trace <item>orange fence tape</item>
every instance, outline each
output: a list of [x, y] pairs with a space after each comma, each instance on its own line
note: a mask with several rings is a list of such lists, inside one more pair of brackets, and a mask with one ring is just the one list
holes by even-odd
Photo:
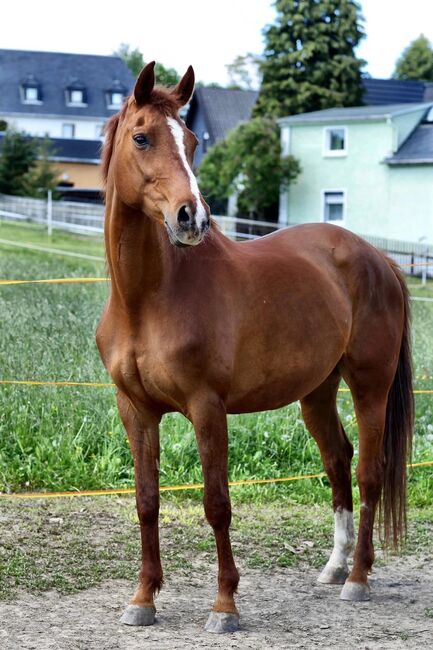
[[[65, 497], [102, 496], [135, 494], [135, 488], [121, 488], [117, 489], [93, 490], [54, 492], [24, 493], [0, 493], [0, 497], [20, 499], [56, 498]], [[229, 486], [245, 486], [296, 481], [326, 477], [326, 473], [322, 472], [321, 473], [305, 475], [299, 475], [288, 477], [284, 477], [264, 479], [248, 479], [236, 481], [229, 481]], [[160, 486], [160, 492], [169, 491], [178, 491], [200, 489], [205, 488], [203, 483], [191, 484], [169, 486]], [[406, 467], [411, 468], [433, 466], [433, 460], [409, 464]]]

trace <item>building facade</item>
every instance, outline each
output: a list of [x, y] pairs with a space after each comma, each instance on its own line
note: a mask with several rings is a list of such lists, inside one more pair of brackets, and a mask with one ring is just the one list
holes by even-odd
[[345, 227], [359, 234], [416, 242], [433, 243], [433, 103], [420, 103], [331, 109], [292, 116], [279, 120], [283, 155], [291, 154], [300, 161], [302, 171], [298, 178], [281, 197], [279, 219], [281, 223], [294, 224], [325, 221]]

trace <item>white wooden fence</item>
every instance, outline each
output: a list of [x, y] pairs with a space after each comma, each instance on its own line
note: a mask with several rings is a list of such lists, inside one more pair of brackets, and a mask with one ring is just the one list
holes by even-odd
[[[48, 230], [57, 229], [87, 235], [103, 235], [103, 223], [104, 207], [98, 204], [58, 201], [9, 196], [0, 194], [0, 220], [20, 221], [38, 223], [47, 226]], [[373, 245], [389, 254], [398, 264], [414, 266], [403, 267], [408, 274], [426, 277], [433, 277], [433, 249], [422, 243], [408, 242], [375, 237], [358, 233]], [[214, 216], [224, 233], [231, 238], [238, 240], [250, 240], [269, 233], [283, 227], [281, 224], [224, 216]]]

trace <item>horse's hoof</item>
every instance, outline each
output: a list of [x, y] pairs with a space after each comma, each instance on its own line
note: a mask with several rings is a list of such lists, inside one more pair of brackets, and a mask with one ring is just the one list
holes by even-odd
[[155, 615], [156, 611], [154, 607], [140, 607], [140, 606], [131, 604], [127, 606], [123, 613], [122, 617], [120, 618], [120, 622], [126, 625], [137, 626], [148, 626], [154, 624], [155, 620]]
[[340, 584], [344, 585], [347, 578], [349, 574], [348, 568], [343, 566], [337, 567], [333, 567], [326, 565], [318, 577], [317, 581], [322, 584]]
[[340, 597], [341, 600], [354, 601], [354, 602], [369, 601], [370, 599], [370, 589], [368, 584], [359, 583], [348, 581], [346, 581], [341, 592]]
[[213, 633], [233, 633], [239, 629], [239, 614], [216, 612], [212, 611], [210, 614], [205, 626], [205, 631]]

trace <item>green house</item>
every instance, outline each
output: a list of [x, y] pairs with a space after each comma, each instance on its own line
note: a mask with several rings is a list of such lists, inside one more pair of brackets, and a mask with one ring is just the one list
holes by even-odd
[[280, 195], [279, 223], [292, 225], [301, 223], [325, 221], [343, 226], [362, 235], [427, 244], [433, 244], [433, 103], [423, 103], [331, 109], [290, 116], [279, 120], [283, 155], [291, 154], [301, 162], [302, 172], [288, 190]]

